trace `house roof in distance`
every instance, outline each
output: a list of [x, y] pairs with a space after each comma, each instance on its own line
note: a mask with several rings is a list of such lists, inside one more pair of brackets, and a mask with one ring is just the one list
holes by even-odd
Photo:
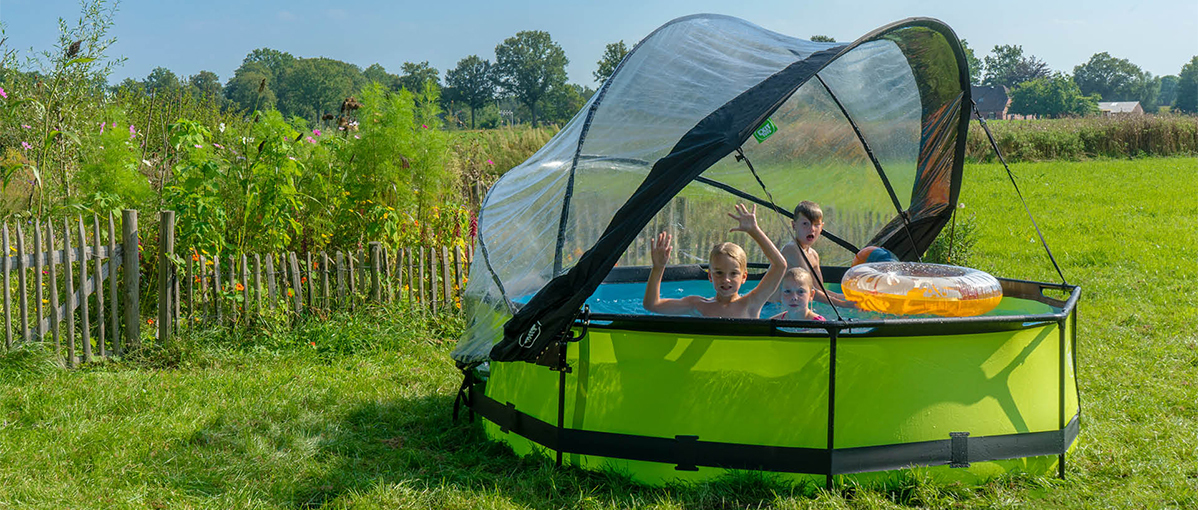
[[1004, 112], [1009, 100], [1009, 95], [1006, 86], [971, 86], [971, 94], [980, 112]]
[[1123, 102], [1099, 102], [1098, 105], [1100, 111], [1115, 113], [1133, 113], [1141, 104], [1137, 101], [1127, 101]]

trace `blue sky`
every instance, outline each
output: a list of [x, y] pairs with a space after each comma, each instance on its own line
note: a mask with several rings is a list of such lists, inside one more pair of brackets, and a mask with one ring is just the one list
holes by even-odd
[[[397, 75], [404, 61], [427, 61], [442, 72], [470, 53], [493, 61], [496, 44], [522, 30], [547, 30], [567, 53], [569, 81], [594, 86], [592, 73], [606, 43], [624, 40], [629, 47], [663, 23], [680, 16], [704, 11], [736, 16], [781, 33], [806, 38], [818, 33], [847, 42], [881, 25], [910, 16], [931, 16], [946, 22], [982, 57], [996, 44], [1018, 44], [1056, 70], [1068, 71], [1102, 50], [1129, 60], [1155, 75], [1174, 74], [1198, 52], [1198, 0], [1056, 2], [1046, 1], [969, 2], [961, 1], [862, 0], [846, 3], [765, 0], [715, 1], [610, 0], [597, 3], [559, 1], [491, 2], [470, 0], [403, 2], [365, 1], [234, 1], [128, 0], [120, 4], [111, 34], [118, 39], [109, 54], [129, 58], [109, 80], [114, 83], [128, 77], [143, 79], [154, 67], [163, 66], [184, 77], [209, 69], [226, 82], [249, 51], [265, 46], [301, 57], [327, 56], [366, 67], [376, 62]], [[63, 16], [73, 25], [80, 11], [78, 0], [0, 0], [0, 18], [8, 38], [4, 47], [25, 53], [52, 49], [57, 37], [57, 19]]]

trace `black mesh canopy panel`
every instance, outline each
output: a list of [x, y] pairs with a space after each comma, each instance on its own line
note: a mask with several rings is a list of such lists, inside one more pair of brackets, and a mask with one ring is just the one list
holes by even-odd
[[[803, 199], [818, 202], [825, 212], [826, 236], [815, 245], [826, 263], [848, 262], [857, 247], [883, 246], [907, 261], [920, 256], [952, 215], [960, 186], [970, 98], [968, 69], [957, 37], [947, 26], [933, 19], [915, 18], [893, 23], [850, 43], [819, 43], [780, 35], [733, 17], [699, 14], [670, 21], [640, 42], [581, 110], [545, 147], [501, 178], [489, 191], [480, 211], [478, 242], [466, 292], [468, 329], [452, 356], [459, 362], [533, 360], [570, 325], [578, 310], [614, 267], [648, 264], [647, 256], [633, 245], [653, 232], [669, 229], [681, 246], [698, 245], [710, 235], [728, 232], [727, 214], [735, 201], [759, 203], [759, 224], [780, 245], [789, 239], [790, 211]], [[674, 251], [682, 263], [705, 263], [706, 253]]]

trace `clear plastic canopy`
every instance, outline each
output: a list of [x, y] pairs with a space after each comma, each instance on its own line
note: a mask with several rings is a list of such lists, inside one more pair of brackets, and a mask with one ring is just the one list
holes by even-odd
[[[502, 177], [489, 191], [479, 214], [478, 246], [466, 293], [468, 329], [452, 356], [463, 365], [491, 359], [533, 359], [564, 326], [613, 266], [649, 265], [647, 235], [666, 229], [675, 236], [674, 264], [706, 263], [707, 249], [718, 240], [751, 244], [743, 234], [729, 235], [727, 213], [735, 202], [757, 202], [759, 223], [780, 246], [791, 238], [789, 213], [802, 199], [818, 202], [824, 211], [826, 239], [816, 245], [826, 266], [849, 261], [857, 247], [882, 245], [908, 261], [923, 252], [951, 214], [959, 188], [969, 96], [968, 77], [959, 43], [950, 29], [935, 20], [910, 19], [884, 27], [852, 43], [818, 43], [781, 35], [732, 17], [697, 14], [667, 23], [638, 44], [586, 105], [544, 148]], [[752, 135], [767, 121], [775, 130], [762, 140]], [[512, 345], [499, 357], [492, 352], [498, 342]], [[766, 261], [759, 250], [748, 250], [752, 261]]]

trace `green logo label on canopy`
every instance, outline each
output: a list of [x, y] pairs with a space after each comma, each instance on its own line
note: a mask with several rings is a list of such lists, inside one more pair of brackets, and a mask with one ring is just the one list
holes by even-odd
[[753, 135], [757, 142], [761, 143], [777, 131], [777, 127], [772, 121], [772, 119], [768, 119], [755, 131]]

